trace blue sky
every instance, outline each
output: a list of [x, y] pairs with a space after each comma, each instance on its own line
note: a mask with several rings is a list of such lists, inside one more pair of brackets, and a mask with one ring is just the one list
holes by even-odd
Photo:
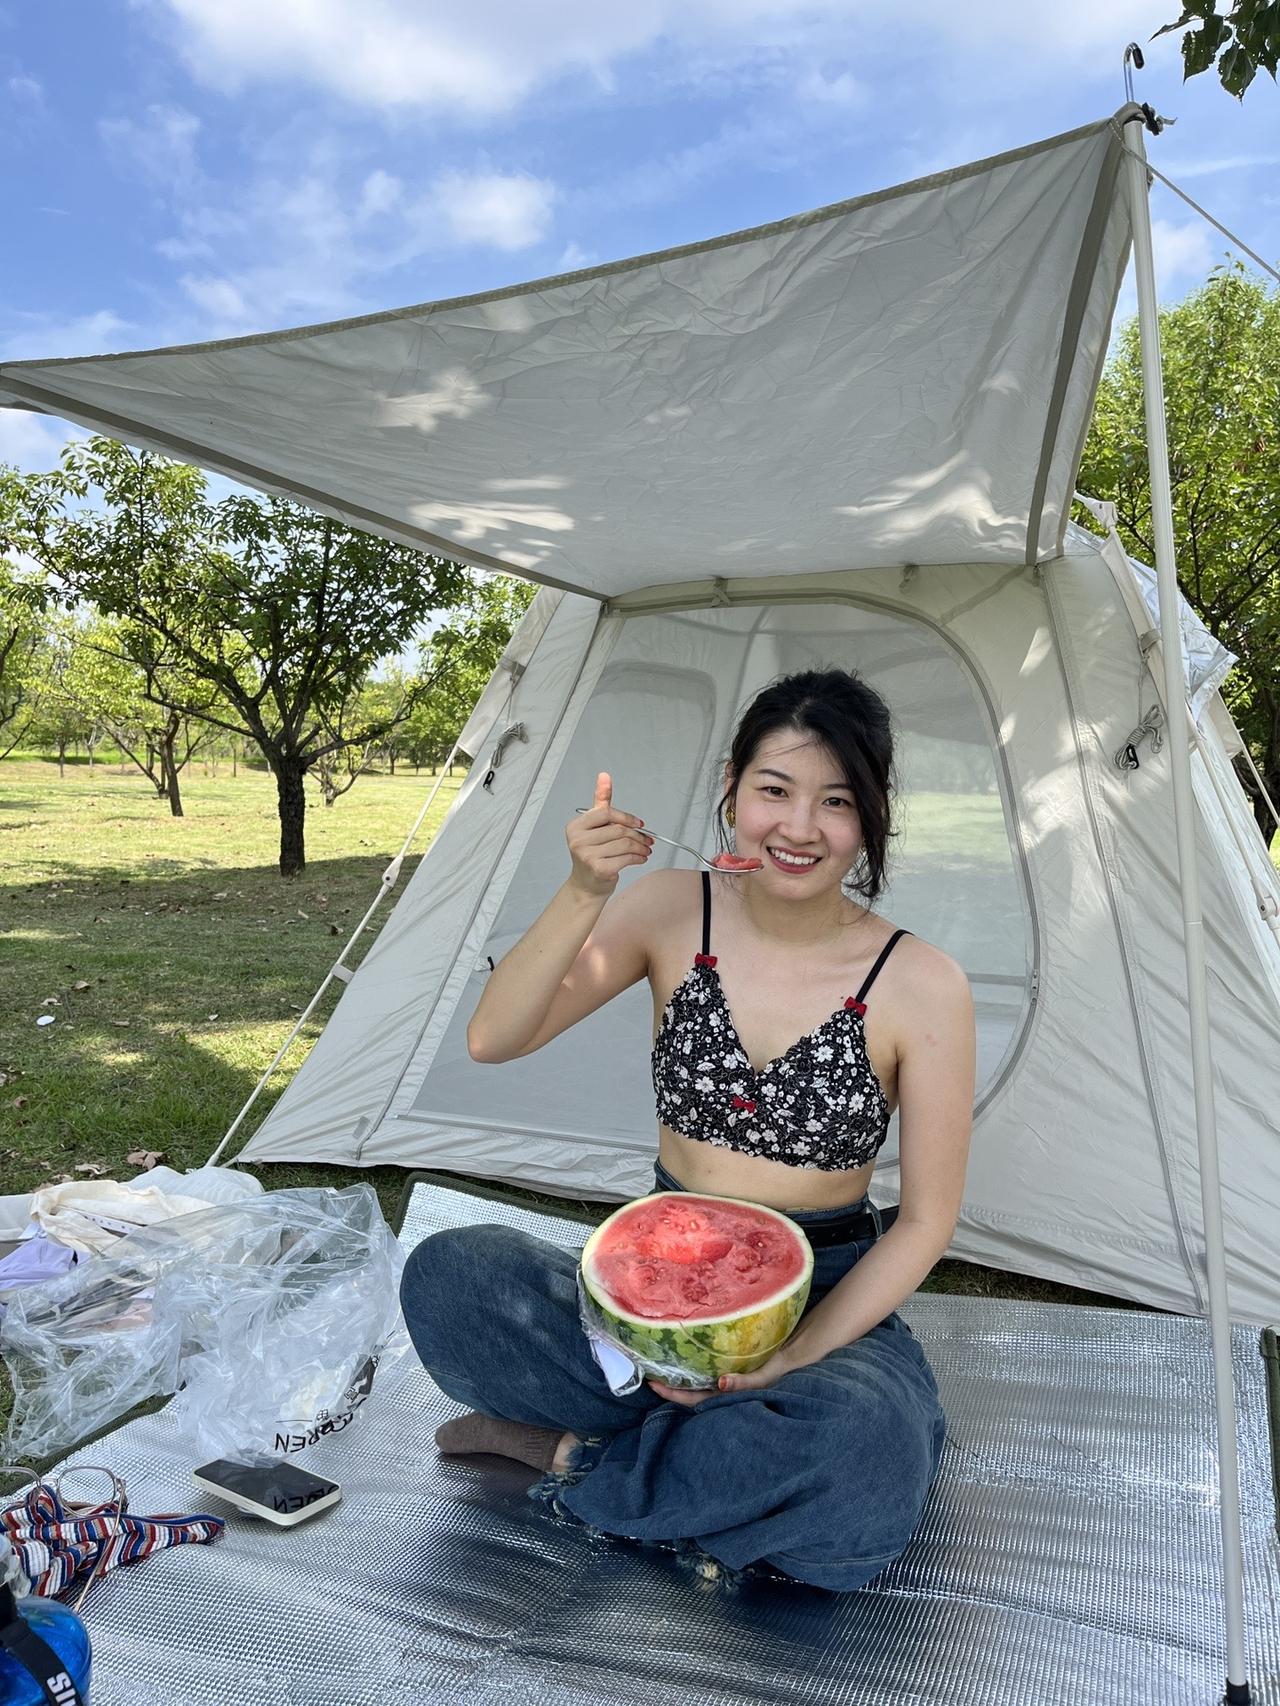
[[[1122, 49], [1177, 15], [1177, 0], [1080, 0], [1075, 4], [898, 0], [892, 7], [840, 0], [627, 0], [194, 0], [0, 0], [0, 115], [7, 159], [5, 238], [0, 274], [0, 359], [82, 354], [236, 335], [467, 293], [738, 229], [1000, 151], [1107, 115], [1123, 102]], [[1176, 35], [1149, 45], [1137, 92], [1179, 123], [1150, 145], [1152, 160], [1272, 262], [1280, 255], [1280, 96], [1265, 74], [1239, 105], [1208, 75], [1182, 85]], [[1159, 185], [1153, 201], [1162, 296], [1173, 300], [1202, 281], [1227, 244]], [[0, 410], [0, 458], [29, 469], [50, 465], [70, 430], [53, 421]]]

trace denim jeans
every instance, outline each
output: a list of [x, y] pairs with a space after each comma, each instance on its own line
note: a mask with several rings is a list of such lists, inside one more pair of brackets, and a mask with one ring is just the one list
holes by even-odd
[[[895, 1313], [853, 1342], [761, 1389], [714, 1394], [695, 1407], [664, 1400], [647, 1385], [623, 1396], [611, 1392], [580, 1325], [576, 1287], [577, 1253], [503, 1225], [479, 1225], [439, 1232], [420, 1243], [407, 1261], [401, 1288], [407, 1326], [422, 1362], [445, 1395], [489, 1415], [574, 1433], [582, 1441], [567, 1469], [532, 1490], [580, 1522], [604, 1533], [702, 1552], [733, 1573], [758, 1569], [829, 1590], [850, 1591], [866, 1584], [902, 1552], [917, 1526], [940, 1459], [945, 1424], [932, 1371], [912, 1332]], [[876, 1240], [868, 1239], [817, 1248], [809, 1309], [845, 1275]], [[803, 1228], [849, 1213], [845, 1210], [793, 1212]], [[655, 1190], [683, 1189], [660, 1165], [655, 1170]]]

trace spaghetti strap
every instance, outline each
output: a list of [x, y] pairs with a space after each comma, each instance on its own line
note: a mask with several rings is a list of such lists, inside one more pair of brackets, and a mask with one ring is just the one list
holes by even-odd
[[704, 869], [701, 874], [702, 879], [703, 897], [702, 943], [701, 953], [704, 958], [710, 958], [711, 889], [709, 872]]
[[864, 1001], [867, 993], [894, 947], [900, 938], [912, 933], [904, 929], [899, 929], [893, 935], [883, 949], [864, 981], [855, 999], [859, 1004]]

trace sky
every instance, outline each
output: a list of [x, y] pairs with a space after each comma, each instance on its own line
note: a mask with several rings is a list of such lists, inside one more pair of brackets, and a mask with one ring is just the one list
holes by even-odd
[[[0, 127], [7, 167], [0, 263], [0, 360], [89, 354], [260, 332], [476, 292], [737, 230], [1000, 152], [1107, 116], [1124, 102], [1123, 48], [1136, 38], [1148, 55], [1135, 92], [1177, 123], [1148, 144], [1151, 160], [1273, 264], [1280, 258], [1280, 94], [1264, 73], [1239, 104], [1208, 73], [1183, 85], [1177, 35], [1147, 40], [1181, 10], [1175, 0], [971, 0], [966, 6], [937, 0], [626, 0], [89, 0], [0, 0]], [[1226, 255], [1227, 242], [1158, 183], [1152, 197], [1161, 298], [1185, 296]], [[0, 409], [0, 458], [29, 471], [50, 466], [73, 429], [54, 420]]]

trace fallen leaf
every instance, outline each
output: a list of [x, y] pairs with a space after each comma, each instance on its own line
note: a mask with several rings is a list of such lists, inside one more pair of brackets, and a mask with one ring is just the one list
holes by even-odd
[[297, 916], [305, 920], [309, 920], [309, 914], [298, 908]]
[[210, 1022], [217, 1020], [219, 1015], [216, 1011], [207, 1015], [207, 1020]]
[[41, 1005], [47, 1007], [60, 1005], [60, 999], [55, 996], [51, 996], [42, 1000]]
[[24, 1095], [20, 1095], [14, 1098], [11, 1105], [15, 1108], [20, 1109], [28, 1104], [28, 1098]]
[[163, 1157], [164, 1152], [145, 1150], [136, 1150], [129, 1153], [126, 1157], [127, 1164], [138, 1166], [148, 1170], [152, 1169]]
[[340, 933], [338, 926], [335, 924], [329, 924], [329, 934], [332, 936], [338, 936]]
[[223, 892], [214, 893], [211, 897], [212, 901], [217, 902], [225, 901], [228, 897], [228, 891], [221, 891]]
[[0, 1087], [2, 1087], [10, 1081], [10, 1074], [6, 1072], [0, 1072]]
[[105, 1175], [107, 1171], [106, 1165], [95, 1162], [86, 1162], [75, 1165], [75, 1173], [85, 1174], [97, 1177]]
[[118, 1028], [128, 1028], [130, 1021], [126, 1019], [112, 1019], [109, 1023]]
[[88, 990], [91, 986], [90, 981], [84, 980], [80, 980], [73, 985], [73, 989], [78, 992], [82, 992]]

